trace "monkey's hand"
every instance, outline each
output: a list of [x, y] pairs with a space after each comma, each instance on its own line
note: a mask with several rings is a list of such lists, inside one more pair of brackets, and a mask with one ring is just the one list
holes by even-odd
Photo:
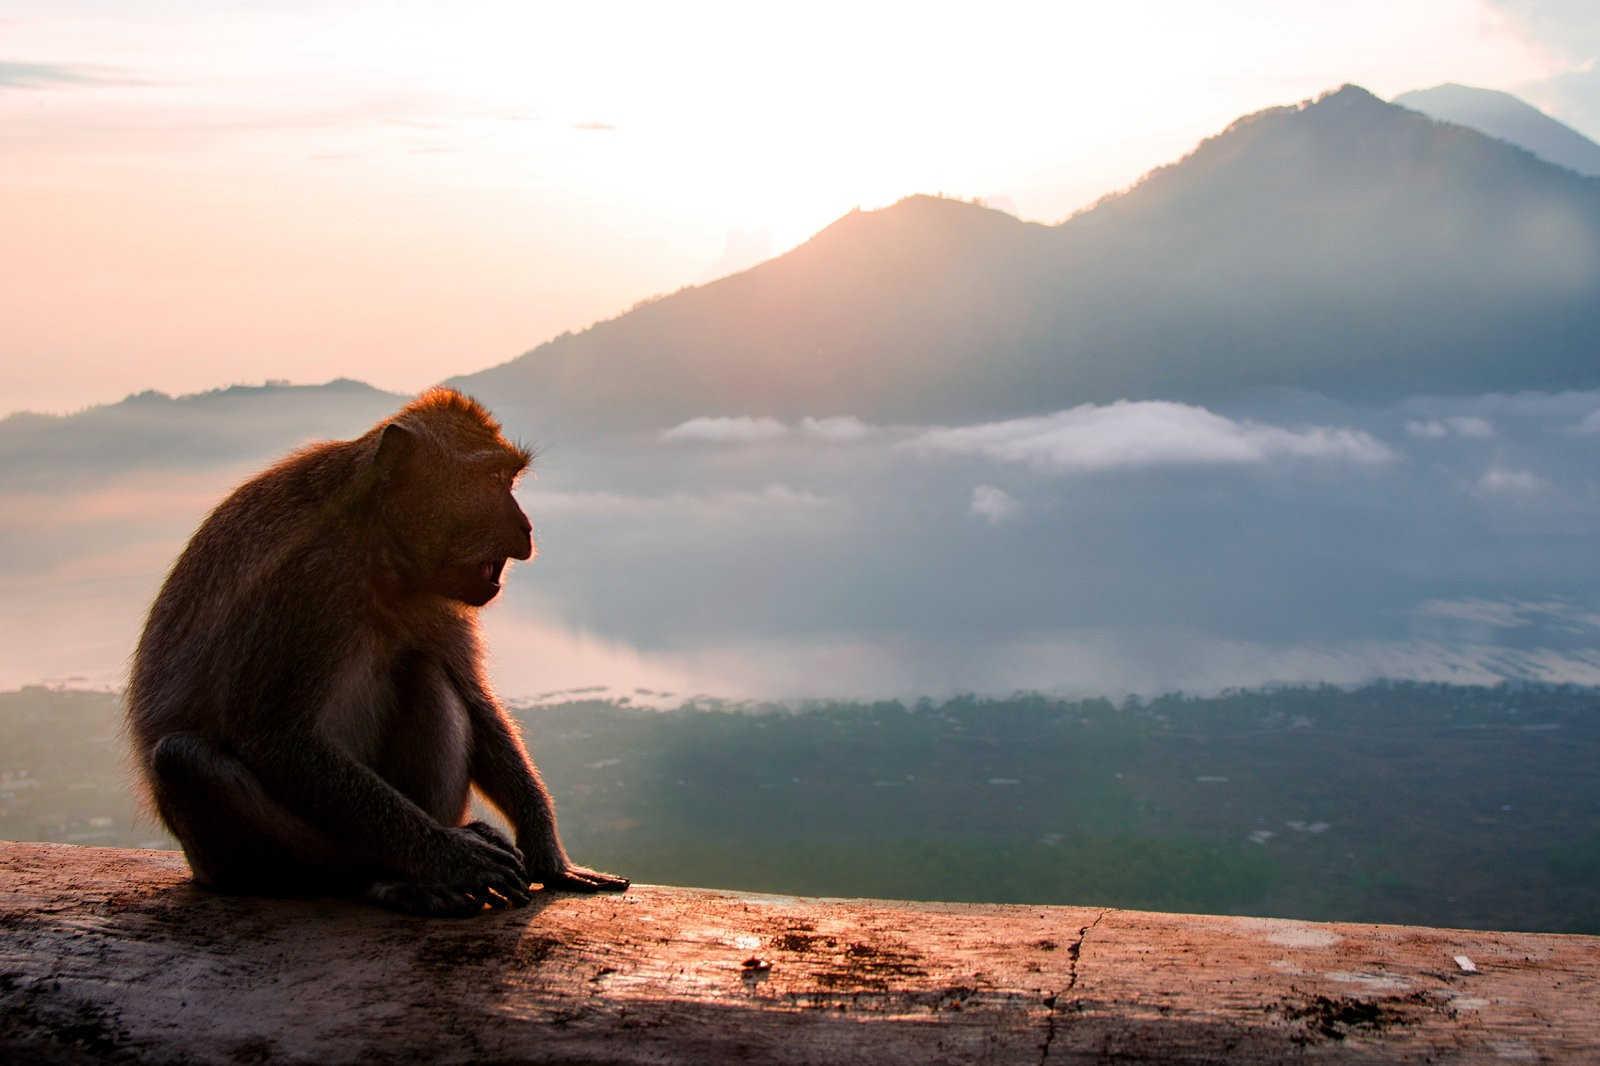
[[523, 854], [495, 829], [480, 821], [462, 827], [441, 829], [440, 844], [417, 876], [417, 881], [429, 889], [472, 899], [492, 907], [521, 906], [531, 901]]
[[570, 891], [588, 893], [604, 891], [624, 891], [632, 884], [629, 879], [579, 866], [571, 861], [557, 845], [540, 849], [526, 848], [531, 853], [526, 865], [526, 877], [530, 881], [542, 884], [546, 890]]

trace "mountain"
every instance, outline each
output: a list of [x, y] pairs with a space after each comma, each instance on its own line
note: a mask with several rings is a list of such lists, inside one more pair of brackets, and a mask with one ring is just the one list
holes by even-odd
[[966, 421], [1048, 411], [1086, 402], [1157, 396], [1214, 402], [1265, 387], [1296, 387], [1349, 399], [1386, 400], [1409, 394], [1580, 388], [1600, 386], [1600, 184], [1469, 129], [1438, 123], [1350, 85], [1313, 102], [1251, 114], [1129, 189], [1056, 226], [1035, 225], [970, 203], [916, 196], [879, 211], [851, 212], [790, 253], [709, 285], [689, 288], [455, 382], [496, 404], [517, 406], [553, 439], [590, 430], [655, 429], [700, 415], [852, 415], [883, 421]]
[[23, 412], [0, 418], [0, 490], [38, 486], [58, 490], [64, 482], [94, 481], [141, 468], [182, 469], [232, 462], [255, 462], [311, 440], [348, 437], [397, 407], [403, 398], [348, 379], [337, 379], [321, 385], [287, 385], [235, 386], [176, 397], [152, 390], [134, 394], [117, 403], [93, 407], [71, 415], [59, 416]]
[[1395, 98], [1393, 102], [1438, 120], [1462, 125], [1523, 148], [1548, 161], [1589, 176], [1600, 176], [1600, 145], [1509, 93], [1454, 84], [1443, 84], [1430, 89], [1409, 92]]

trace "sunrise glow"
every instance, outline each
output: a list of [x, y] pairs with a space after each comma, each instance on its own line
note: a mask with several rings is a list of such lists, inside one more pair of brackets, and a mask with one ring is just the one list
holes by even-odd
[[979, 199], [1027, 218], [1053, 222], [1179, 155], [1241, 114], [1355, 81], [1384, 96], [1449, 80], [1519, 91], [1561, 114], [1563, 87], [1588, 59], [1579, 40], [1489, 0], [1293, 5], [1244, 0], [1224, 4], [1036, 5], [817, 4], [800, 9], [738, 4], [468, 5], [280, 3], [265, 10], [26, 1], [9, 5], [0, 39], [0, 220], [12, 251], [0, 303], [7, 357], [0, 381], [3, 408], [70, 409], [148, 386], [181, 391], [273, 377], [318, 381], [340, 373], [403, 389], [499, 361], [649, 297], [745, 267], [794, 245], [854, 206], [878, 207], [919, 191]]

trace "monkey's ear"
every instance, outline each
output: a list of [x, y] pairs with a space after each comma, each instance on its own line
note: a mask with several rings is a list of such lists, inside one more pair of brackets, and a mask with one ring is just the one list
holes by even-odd
[[386, 480], [392, 479], [398, 475], [413, 450], [415, 443], [415, 437], [412, 431], [397, 423], [390, 423], [385, 426], [381, 435], [374, 463], [379, 475]]

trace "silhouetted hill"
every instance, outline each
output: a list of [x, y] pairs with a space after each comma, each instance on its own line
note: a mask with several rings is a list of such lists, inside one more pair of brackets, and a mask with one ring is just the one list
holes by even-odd
[[915, 196], [885, 210], [847, 214], [793, 251], [743, 273], [683, 291], [577, 334], [556, 340], [506, 367], [462, 379], [467, 388], [495, 397], [530, 401], [558, 425], [586, 411], [606, 422], [656, 426], [707, 413], [874, 413], [919, 419], [956, 413], [963, 405], [949, 403], [950, 374], [983, 369], [968, 365], [969, 355], [1036, 317], [1035, 301], [1046, 294], [1016, 281], [1047, 276], [1054, 245], [1050, 229], [967, 203]]
[[1394, 103], [1420, 112], [1438, 120], [1466, 126], [1523, 148], [1548, 161], [1590, 176], [1600, 176], [1600, 145], [1573, 129], [1509, 93], [1454, 84], [1445, 84], [1429, 89], [1410, 92], [1394, 98]]
[[36, 481], [49, 486], [62, 478], [111, 474], [148, 466], [164, 468], [211, 465], [232, 460], [258, 460], [309, 440], [348, 436], [362, 420], [375, 420], [399, 405], [402, 398], [350, 379], [337, 379], [321, 385], [240, 385], [177, 397], [151, 390], [131, 395], [121, 401], [62, 416], [22, 412], [0, 419], [0, 487], [24, 487]]
[[553, 436], [589, 428], [658, 427], [700, 415], [854, 415], [888, 421], [970, 420], [1047, 411], [1087, 401], [1159, 396], [1215, 400], [1259, 387], [1294, 386], [1350, 398], [1384, 399], [1421, 391], [1443, 393], [1592, 387], [1600, 383], [1600, 185], [1466, 128], [1441, 124], [1350, 86], [1308, 105], [1272, 109], [1240, 120], [1180, 161], [1054, 228], [1031, 224], [972, 204], [915, 196], [883, 210], [848, 214], [795, 250], [743, 273], [661, 299], [456, 383], [496, 403], [522, 406]]

